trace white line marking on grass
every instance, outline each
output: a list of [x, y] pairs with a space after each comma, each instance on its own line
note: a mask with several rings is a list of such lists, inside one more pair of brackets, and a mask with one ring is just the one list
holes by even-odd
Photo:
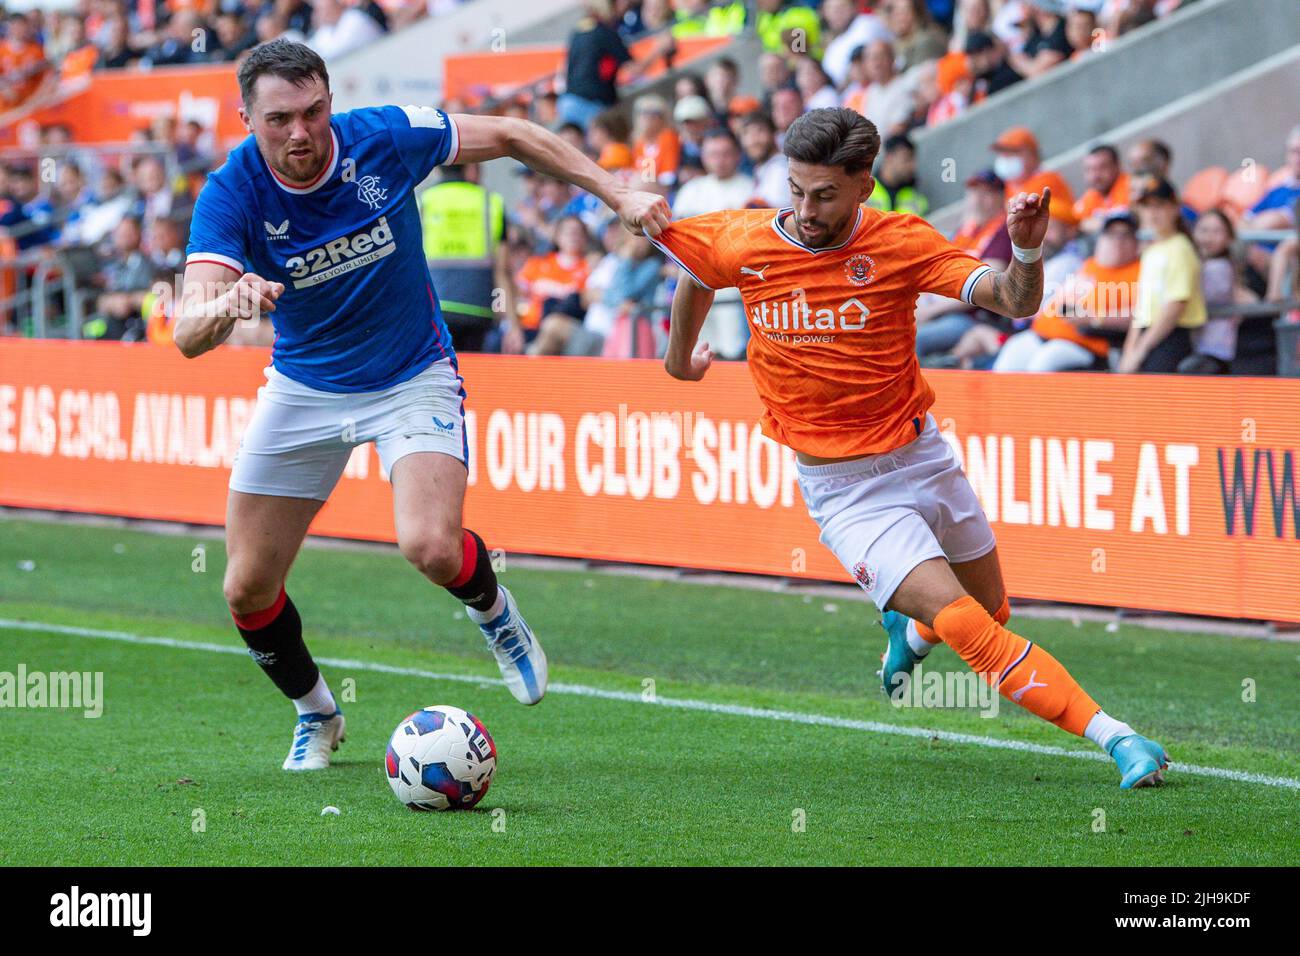
[[[942, 740], [948, 742], [1078, 759], [1109, 761], [1109, 757], [1100, 751], [1071, 749], [977, 735], [809, 713], [758, 708], [700, 700], [660, 697], [646, 702], [638, 692], [609, 690], [584, 685], [555, 682], [547, 687], [550, 693], [713, 713], [891, 735]], [[126, 643], [245, 656], [245, 649], [237, 646], [140, 635], [125, 632], [0, 618], [0, 629], [50, 633], [110, 640]], [[372, 662], [319, 656], [317, 662], [327, 666], [443, 681], [482, 685], [501, 684], [501, 680], [491, 677], [439, 672]], [[1300, 779], [1267, 775], [1222, 768], [1172, 762], [1169, 770], [1188, 774], [1300, 790]]]

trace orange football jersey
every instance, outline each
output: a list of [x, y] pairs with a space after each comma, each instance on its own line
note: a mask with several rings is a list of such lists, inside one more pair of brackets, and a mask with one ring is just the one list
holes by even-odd
[[915, 439], [935, 395], [920, 373], [915, 351], [915, 303], [920, 292], [931, 292], [968, 302], [977, 281], [992, 269], [959, 249], [918, 216], [860, 208], [851, 237], [837, 246], [813, 249], [787, 236], [777, 224], [790, 210], [728, 210], [675, 221], [653, 242], [707, 289], [739, 288], [751, 334], [746, 357], [765, 412], [760, 425], [767, 436], [805, 454], [832, 459], [891, 451]]

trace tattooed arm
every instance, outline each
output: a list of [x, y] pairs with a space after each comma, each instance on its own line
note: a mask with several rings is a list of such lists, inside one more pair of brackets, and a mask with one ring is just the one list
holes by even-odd
[[[980, 280], [971, 294], [972, 302], [981, 308], [1012, 318], [1033, 316], [1040, 309], [1044, 288], [1044, 271], [1041, 257], [1033, 263], [1025, 263], [1013, 257], [1007, 270], [989, 272], [987, 281]], [[1034, 249], [1041, 246], [1047, 227], [1050, 202], [1050, 189], [1044, 189], [1043, 193], [1017, 194], [1008, 204], [1007, 228], [1014, 246], [1023, 249]]]

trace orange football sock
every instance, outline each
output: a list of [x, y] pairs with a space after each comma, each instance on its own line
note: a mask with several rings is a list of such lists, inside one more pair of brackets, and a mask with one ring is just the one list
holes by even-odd
[[1000, 694], [1040, 717], [1075, 735], [1083, 736], [1089, 721], [1101, 709], [1057, 660], [1041, 648], [1004, 628], [973, 597], [963, 596], [940, 611], [934, 622], [934, 631], [975, 671], [999, 689]]
[[[932, 628], [918, 621], [913, 621], [917, 633], [922, 639], [932, 644], [940, 644], [942, 640]], [[1009, 619], [1011, 614], [1008, 598], [1004, 595], [1003, 601], [993, 616], [1000, 625], [1005, 625]]]

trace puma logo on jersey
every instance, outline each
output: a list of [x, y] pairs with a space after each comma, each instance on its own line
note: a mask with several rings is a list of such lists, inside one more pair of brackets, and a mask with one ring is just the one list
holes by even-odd
[[761, 281], [765, 281], [765, 277], [764, 273], [770, 268], [770, 263], [758, 269], [754, 269], [746, 266], [741, 266], [739, 271], [743, 275], [752, 275], [758, 277]]
[[264, 226], [269, 240], [282, 239], [288, 239], [287, 232], [289, 225], [289, 220], [285, 219], [278, 227], [273, 225], [268, 221], [264, 221]]
[[1036, 670], [1033, 670], [1028, 682], [1023, 687], [1012, 693], [1012, 701], [1019, 703], [1024, 694], [1030, 690], [1037, 687], [1044, 687], [1049, 686], [1045, 683], [1035, 681], [1036, 675]]
[[309, 250], [303, 254], [290, 257], [283, 263], [292, 278], [294, 288], [309, 287], [374, 262], [394, 252], [396, 245], [391, 228], [382, 215], [372, 227], [360, 229], [349, 235], [342, 236]]

